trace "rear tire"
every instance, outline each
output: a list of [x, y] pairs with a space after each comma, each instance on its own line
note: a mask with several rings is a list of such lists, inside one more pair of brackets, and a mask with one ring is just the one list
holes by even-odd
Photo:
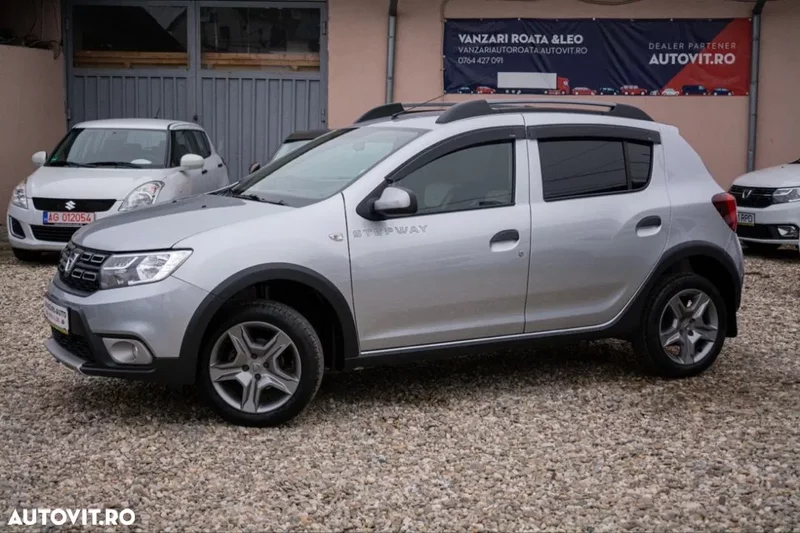
[[251, 301], [230, 310], [221, 321], [217, 322], [202, 351], [199, 362], [200, 387], [213, 408], [223, 419], [237, 425], [256, 427], [278, 426], [298, 416], [311, 402], [321, 383], [324, 370], [324, 360], [322, 346], [317, 334], [309, 322], [300, 313], [288, 306], [274, 301]]
[[36, 262], [41, 261], [42, 255], [40, 252], [31, 250], [16, 248], [12, 248], [12, 252], [17, 259], [23, 262]]
[[653, 297], [645, 307], [639, 331], [633, 337], [634, 349], [648, 372], [666, 378], [683, 378], [699, 375], [712, 365], [722, 349], [727, 334], [725, 301], [712, 283], [704, 277], [694, 274], [675, 274], [663, 278], [651, 293]]
[[750, 250], [756, 253], [769, 253], [777, 251], [780, 248], [781, 244], [777, 244], [757, 242], [745, 242], [745, 247]]

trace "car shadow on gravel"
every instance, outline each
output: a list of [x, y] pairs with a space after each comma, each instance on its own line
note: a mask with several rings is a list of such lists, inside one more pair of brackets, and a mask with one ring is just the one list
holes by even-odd
[[797, 248], [787, 247], [783, 247], [777, 250], [771, 251], [754, 251], [745, 247], [743, 250], [744, 255], [748, 258], [756, 258], [766, 260], [780, 260], [781, 262], [800, 263], [800, 252]]
[[[569, 386], [611, 381], [628, 381], [640, 371], [625, 343], [609, 342], [594, 342], [531, 350], [513, 350], [426, 363], [370, 369], [364, 371], [326, 374], [317, 396], [307, 410], [318, 418], [336, 417], [321, 405], [332, 401], [339, 405], [354, 404], [364, 407], [372, 405], [443, 405], [468, 395], [485, 394], [487, 399], [504, 390], [534, 389], [542, 385]], [[131, 426], [156, 423], [181, 423], [212, 424], [221, 423], [194, 387], [169, 387], [152, 383], [96, 378], [79, 378], [78, 382], [59, 392], [58, 403], [66, 415], [86, 422], [97, 420]]]
[[[363, 408], [388, 405], [409, 406], [442, 406], [468, 396], [485, 395], [488, 400], [501, 391], [532, 391], [542, 386], [553, 387], [583, 386], [605, 382], [629, 382], [642, 374], [627, 344], [613, 341], [586, 342], [532, 350], [511, 350], [418, 364], [377, 368], [354, 372], [326, 374], [317, 396], [307, 410], [317, 421], [340, 416], [325, 406], [333, 402], [341, 407], [358, 405]], [[156, 423], [225, 424], [211, 411], [195, 387], [168, 387], [156, 384], [109, 379], [81, 378], [59, 394], [59, 408], [83, 422], [101, 420], [117, 424], [134, 426]], [[306, 417], [302, 417], [296, 421], [302, 425]]]
[[441, 403], [485, 393], [488, 398], [500, 391], [507, 390], [533, 389], [543, 385], [553, 386], [622, 381], [627, 381], [642, 374], [628, 344], [616, 341], [597, 341], [529, 349], [506, 350], [439, 361], [400, 366], [391, 366], [346, 373], [338, 373], [327, 376], [318, 394], [318, 398], [334, 398], [338, 401], [365, 403], [419, 404], [429, 402], [433, 396]]

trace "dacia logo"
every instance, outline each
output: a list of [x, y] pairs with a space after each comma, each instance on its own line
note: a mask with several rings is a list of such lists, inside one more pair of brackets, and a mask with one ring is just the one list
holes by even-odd
[[426, 234], [427, 225], [414, 225], [410, 226], [389, 226], [382, 228], [377, 228], [357, 230], [353, 230], [353, 238], [370, 237], [379, 237], [393, 235], [401, 235], [422, 234]]
[[67, 259], [64, 267], [65, 273], [69, 274], [80, 256], [80, 252], [73, 252]]

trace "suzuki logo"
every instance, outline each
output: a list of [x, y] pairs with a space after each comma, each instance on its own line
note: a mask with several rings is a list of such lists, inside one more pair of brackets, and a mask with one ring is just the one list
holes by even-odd
[[747, 199], [752, 193], [752, 191], [751, 189], [747, 189], [742, 192], [742, 197], [743, 199]]
[[65, 265], [65, 273], [69, 274], [80, 256], [80, 252], [73, 252], [67, 259]]
[[67, 210], [71, 210], [75, 209], [76, 205], [76, 203], [75, 202], [70, 200], [66, 202], [65, 207]]

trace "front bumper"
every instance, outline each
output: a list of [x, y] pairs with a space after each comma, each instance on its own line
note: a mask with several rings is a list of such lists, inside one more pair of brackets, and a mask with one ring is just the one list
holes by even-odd
[[[33, 251], [56, 252], [62, 250], [69, 241], [73, 233], [78, 230], [80, 226], [43, 225], [43, 211], [35, 209], [29, 198], [27, 210], [9, 203], [6, 220], [8, 237], [11, 247]], [[117, 201], [108, 211], [95, 212], [95, 221], [118, 213], [122, 201]], [[18, 224], [13, 224], [9, 217], [15, 219]], [[17, 226], [16, 232], [13, 226]], [[21, 234], [17, 233], [21, 230]]]
[[[88, 296], [81, 296], [71, 293], [60, 281], [57, 274], [47, 289], [46, 297], [56, 304], [68, 308], [70, 332], [66, 335], [53, 329], [45, 345], [56, 360], [71, 369], [86, 375], [145, 380], [174, 384], [190, 384], [195, 368], [188, 368], [179, 357], [184, 334], [196, 309], [209, 293], [173, 276], [159, 282], [138, 286], [98, 291]], [[137, 364], [121, 362], [117, 352], [111, 353], [119, 343], [136, 345], [142, 356]]]
[[[798, 245], [800, 241], [800, 203], [790, 203], [786, 204], [778, 204], [763, 208], [738, 207], [738, 212], [752, 214], [755, 218], [755, 226], [746, 226], [739, 224], [737, 231], [737, 235], [742, 242], [757, 242], [775, 244]], [[798, 229], [798, 237], [782, 238], [777, 228], [792, 226]]]

